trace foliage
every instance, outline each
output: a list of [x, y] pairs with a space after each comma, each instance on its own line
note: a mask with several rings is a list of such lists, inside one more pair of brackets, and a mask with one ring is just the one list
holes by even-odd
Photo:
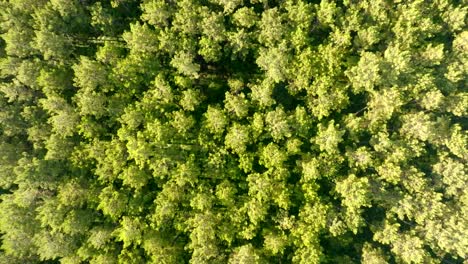
[[376, 263], [465, 263], [468, 258], [468, 70], [467, 1], [444, 0], [428, 1], [345, 0], [341, 1], [273, 0], [102, 0], [0, 0], [0, 263]]

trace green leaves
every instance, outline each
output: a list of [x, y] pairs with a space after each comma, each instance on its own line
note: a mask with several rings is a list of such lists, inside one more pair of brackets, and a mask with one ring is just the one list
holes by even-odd
[[155, 0], [157, 1], [145, 1], [141, 6], [143, 10], [142, 17], [141, 15], [142, 20], [147, 21], [150, 25], [159, 26], [167, 26], [169, 18], [173, 15], [173, 8], [169, 5], [164, 2], [166, 1]]
[[244, 152], [245, 151], [250, 140], [250, 136], [249, 135], [250, 133], [248, 128], [239, 124], [235, 123], [232, 127], [230, 127], [227, 134], [226, 135], [225, 140], [225, 144], [227, 148], [232, 150], [234, 152], [240, 154]]
[[336, 191], [343, 197], [342, 204], [346, 207], [351, 208], [349, 209], [354, 209], [362, 207], [371, 207], [370, 201], [369, 184], [367, 178], [358, 178], [354, 175], [349, 175], [346, 179], [342, 181], [337, 183], [336, 187]]
[[263, 263], [261, 258], [254, 248], [251, 244], [246, 244], [248, 245], [241, 246], [235, 249], [234, 253], [230, 256], [228, 263], [231, 264], [241, 264], [239, 263], [258, 264]]
[[271, 47], [279, 43], [282, 39], [285, 33], [286, 29], [284, 24], [282, 24], [282, 15], [276, 7], [267, 10], [262, 13], [261, 20], [259, 24], [260, 29], [261, 29], [259, 37], [259, 41], [263, 44]]
[[362, 249], [362, 253], [363, 261], [367, 263], [376, 264], [387, 264], [388, 262], [388, 256], [386, 256], [380, 248], [373, 247], [370, 243], [366, 243]]
[[236, 95], [226, 92], [225, 97], [226, 97], [225, 102], [225, 107], [228, 112], [228, 113], [233, 114], [239, 118], [247, 117], [249, 106], [248, 100], [245, 97], [245, 93], [241, 93], [238, 95]]
[[271, 143], [264, 147], [261, 154], [260, 164], [264, 165], [267, 168], [281, 168], [283, 163], [287, 160], [287, 157], [285, 152], [279, 148], [276, 144], [272, 143]]
[[267, 128], [271, 134], [272, 138], [277, 142], [285, 138], [288, 138], [292, 136], [291, 129], [291, 127], [288, 121], [288, 118], [286, 114], [282, 108], [276, 108], [275, 111], [271, 111], [267, 113], [265, 119], [267, 127]]
[[205, 114], [206, 120], [206, 125], [209, 130], [214, 134], [218, 135], [222, 133], [227, 125], [228, 120], [222, 110], [217, 107], [215, 107], [209, 106]]
[[277, 83], [282, 81], [288, 78], [288, 74], [286, 70], [287, 69], [290, 58], [288, 51], [284, 42], [277, 47], [268, 49], [260, 49], [260, 55], [256, 61], [259, 67], [266, 71], [266, 77], [272, 80]]
[[123, 242], [124, 248], [128, 247], [133, 244], [138, 246], [142, 241], [142, 231], [145, 227], [144, 228], [144, 223], [142, 223], [141, 219], [136, 218], [132, 218], [124, 216], [121, 221], [121, 227], [116, 229], [114, 232], [118, 240]]
[[334, 154], [339, 152], [338, 148], [338, 144], [342, 141], [342, 137], [345, 132], [339, 129], [339, 125], [335, 125], [333, 120], [328, 123], [328, 127], [321, 124], [318, 125], [318, 133], [314, 140], [319, 147], [320, 151], [324, 151], [330, 154]]
[[107, 73], [103, 65], [96, 61], [94, 61], [84, 56], [80, 58], [79, 63], [73, 66], [75, 78], [74, 77], [75, 85], [85, 90], [90, 91], [95, 91], [99, 88], [102, 88], [102, 86], [107, 84], [107, 76], [106, 78]]
[[156, 41], [157, 39], [157, 33], [149, 28], [149, 26], [145, 24], [141, 25], [140, 23], [130, 24], [130, 31], [123, 34], [122, 37], [127, 43], [128, 47], [134, 52], [138, 54], [143, 53], [144, 55], [153, 53], [158, 50], [158, 45]]
[[194, 78], [198, 78], [198, 73], [200, 70], [200, 65], [196, 63], [193, 62], [194, 56], [189, 53], [185, 52], [178, 52], [174, 57], [171, 62], [171, 65], [178, 70], [178, 72], [187, 76], [190, 76]]
[[105, 215], [107, 215], [113, 219], [118, 219], [126, 209], [127, 204], [129, 199], [122, 193], [115, 191], [110, 185], [102, 190], [99, 196], [100, 202], [98, 209], [102, 210]]
[[257, 15], [254, 11], [253, 8], [241, 7], [243, 8], [239, 8], [233, 15], [233, 18], [236, 24], [243, 27], [248, 28], [252, 27], [256, 22], [258, 19]]
[[352, 68], [347, 72], [348, 77], [349, 77], [353, 87], [353, 92], [358, 93], [365, 91], [371, 91], [375, 86], [379, 84], [380, 78], [380, 58], [376, 55], [372, 53], [368, 52], [364, 52], [360, 57], [358, 64]]
[[466, 130], [462, 130], [460, 126], [457, 124], [452, 127], [451, 132], [450, 138], [446, 141], [446, 145], [450, 150], [451, 152], [460, 158], [467, 160], [468, 158], [468, 150], [467, 146], [468, 138], [468, 134]]
[[0, 2], [0, 118], [0, 262], [123, 263], [416, 263], [463, 262], [467, 257], [467, 141], [466, 121], [468, 98], [466, 91], [467, 53], [466, 8], [461, 1], [354, 1], [180, 0], [115, 0], [109, 1], [19, 0]]

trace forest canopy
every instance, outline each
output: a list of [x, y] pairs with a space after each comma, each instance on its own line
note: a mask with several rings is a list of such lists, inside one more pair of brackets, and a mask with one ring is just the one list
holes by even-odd
[[468, 255], [468, 2], [464, 0], [119, 0], [0, 0], [0, 263], [129, 264], [149, 263], [236, 264], [275, 263], [369, 263], [467, 263]]

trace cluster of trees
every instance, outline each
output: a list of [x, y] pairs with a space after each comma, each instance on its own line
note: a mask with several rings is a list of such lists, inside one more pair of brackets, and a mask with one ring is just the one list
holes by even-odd
[[243, 263], [461, 263], [468, 258], [468, 77], [467, 1], [445, 0], [320, 0], [0, 0], [0, 263], [18, 263]]

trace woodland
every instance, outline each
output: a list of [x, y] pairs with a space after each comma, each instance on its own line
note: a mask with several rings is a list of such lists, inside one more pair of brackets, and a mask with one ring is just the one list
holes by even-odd
[[33, 0], [0, 0], [0, 264], [56, 263], [123, 264], [213, 264], [358, 263], [373, 264], [427, 263], [468, 264], [468, 0]]

